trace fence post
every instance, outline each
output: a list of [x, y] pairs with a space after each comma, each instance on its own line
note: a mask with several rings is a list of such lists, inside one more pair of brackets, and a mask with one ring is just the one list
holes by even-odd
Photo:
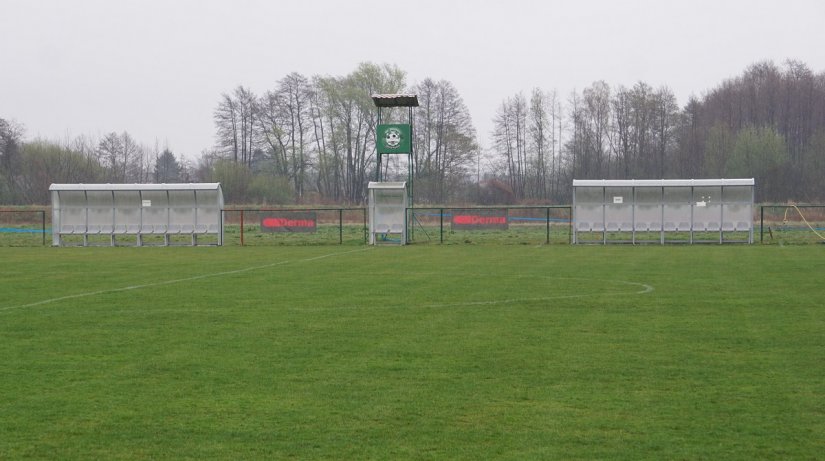
[[41, 210], [40, 212], [41, 216], [41, 229], [43, 246], [47, 245], [46, 244], [46, 237], [45, 233], [46, 223], [45, 211]]
[[546, 244], [550, 244], [550, 209], [548, 206], [546, 209]]
[[338, 209], [339, 215], [339, 244], [343, 244], [343, 230], [342, 232], [343, 226], [343, 209]]
[[439, 215], [440, 219], [440, 243], [443, 244], [443, 225], [444, 209], [442, 208], [441, 207]]
[[761, 206], [760, 207], [760, 244], [764, 243], [763, 242], [764, 230], [764, 205], [763, 205]]
[[240, 242], [241, 246], [244, 246], [244, 209], [240, 210]]

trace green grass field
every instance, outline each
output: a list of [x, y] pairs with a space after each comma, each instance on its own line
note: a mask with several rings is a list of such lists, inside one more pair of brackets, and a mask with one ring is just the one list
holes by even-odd
[[145, 248], [0, 248], [0, 459], [627, 459], [751, 460], [756, 459], [823, 459], [825, 444], [825, 245], [783, 246], [420, 246], [366, 248], [357, 246]]

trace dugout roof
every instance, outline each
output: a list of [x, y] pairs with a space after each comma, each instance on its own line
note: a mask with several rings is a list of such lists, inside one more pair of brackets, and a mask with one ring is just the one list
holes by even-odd
[[748, 178], [744, 179], [674, 179], [638, 180], [634, 179], [628, 180], [573, 180], [573, 187], [681, 187], [714, 186], [752, 186], [756, 183], [753, 178]]
[[200, 183], [160, 184], [139, 184], [131, 183], [129, 184], [52, 184], [49, 189], [51, 191], [159, 191], [182, 190], [190, 191], [193, 190], [221, 190], [220, 183]]

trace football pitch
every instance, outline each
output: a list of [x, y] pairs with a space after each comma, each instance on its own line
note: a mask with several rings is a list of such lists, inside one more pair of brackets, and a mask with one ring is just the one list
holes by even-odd
[[0, 459], [658, 459], [821, 459], [825, 450], [825, 245], [783, 246], [416, 246], [402, 247], [0, 248]]

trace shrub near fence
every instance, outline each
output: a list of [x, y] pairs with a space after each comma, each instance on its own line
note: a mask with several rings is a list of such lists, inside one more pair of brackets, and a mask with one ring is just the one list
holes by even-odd
[[46, 245], [47, 232], [47, 218], [45, 210], [18, 209], [4, 209], [0, 211], [0, 246], [35, 246]]
[[226, 209], [222, 210], [224, 222], [224, 245], [251, 246], [282, 245], [365, 245], [367, 236], [367, 208], [316, 208], [284, 209]]
[[486, 243], [507, 244], [569, 244], [571, 240], [571, 206], [533, 206], [529, 207], [416, 208], [407, 210], [410, 239], [410, 243], [465, 244], [482, 244]]

